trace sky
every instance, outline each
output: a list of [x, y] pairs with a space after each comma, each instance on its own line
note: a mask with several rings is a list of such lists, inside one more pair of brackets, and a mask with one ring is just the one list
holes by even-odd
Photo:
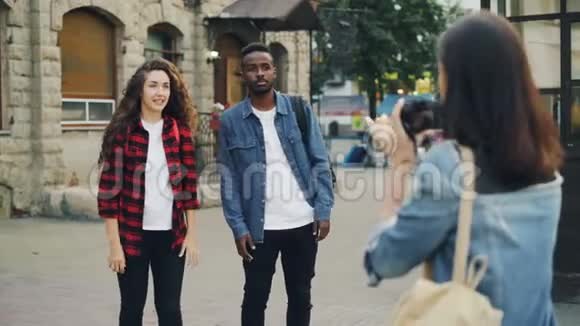
[[474, 9], [479, 9], [480, 7], [480, 0], [461, 0], [463, 7], [467, 9], [469, 8]]
[[[480, 0], [456, 0], [461, 3], [462, 7], [466, 9], [479, 9], [480, 7]], [[442, 3], [444, 3], [447, 1], [445, 0], [438, 0]]]

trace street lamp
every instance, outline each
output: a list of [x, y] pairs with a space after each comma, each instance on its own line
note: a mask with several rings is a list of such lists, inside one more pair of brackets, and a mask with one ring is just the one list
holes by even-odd
[[214, 51], [208, 51], [206, 55], [206, 60], [208, 64], [214, 63], [216, 61], [220, 59], [220, 54], [218, 51], [212, 50]]

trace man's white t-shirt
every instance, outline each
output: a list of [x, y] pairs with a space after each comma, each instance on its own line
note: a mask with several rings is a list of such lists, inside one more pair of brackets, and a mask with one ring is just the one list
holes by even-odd
[[142, 120], [143, 128], [149, 132], [149, 139], [147, 157], [147, 161], [145, 171], [145, 192], [143, 222], [143, 229], [152, 231], [171, 230], [172, 224], [173, 202], [174, 198], [169, 179], [169, 172], [164, 148], [162, 139], [163, 119], [153, 124]]
[[276, 113], [276, 107], [268, 111], [262, 111], [252, 108], [254, 113], [259, 119], [262, 125], [264, 135], [266, 159], [265, 220], [264, 230], [282, 230], [296, 228], [312, 223], [314, 219], [314, 210], [305, 199], [304, 193], [302, 192], [294, 175], [282, 147], [278, 134], [275, 127], [274, 120]]

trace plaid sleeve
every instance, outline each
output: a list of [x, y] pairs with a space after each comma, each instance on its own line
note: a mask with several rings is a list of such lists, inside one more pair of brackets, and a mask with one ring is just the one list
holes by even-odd
[[197, 183], [198, 179], [196, 170], [195, 159], [195, 151], [191, 129], [187, 127], [179, 127], [180, 135], [180, 144], [181, 160], [185, 170], [185, 174], [182, 182], [183, 184], [183, 191], [185, 196], [182, 197], [184, 210], [186, 210], [199, 208], [200, 206], [197, 194]]
[[123, 148], [117, 141], [113, 151], [113, 157], [106, 159], [103, 163], [99, 181], [98, 198], [98, 209], [99, 215], [103, 218], [119, 218], [119, 209], [120, 193], [122, 189], [123, 181]]

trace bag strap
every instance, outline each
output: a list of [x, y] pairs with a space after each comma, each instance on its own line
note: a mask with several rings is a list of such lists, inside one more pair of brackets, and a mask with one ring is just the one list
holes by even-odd
[[466, 278], [468, 254], [471, 237], [471, 230], [473, 211], [473, 203], [477, 194], [474, 190], [475, 180], [475, 170], [474, 155], [471, 149], [460, 145], [459, 149], [461, 160], [461, 167], [465, 173], [462, 178], [463, 182], [463, 188], [460, 199], [457, 236], [455, 248], [453, 270], [453, 282], [462, 284], [466, 284]]
[[302, 137], [305, 147], [308, 142], [308, 126], [305, 109], [306, 110], [303, 100], [300, 96], [290, 96], [291, 106], [295, 114], [296, 118]]
[[[306, 111], [307, 109], [304, 100], [301, 96], [289, 96], [292, 109], [295, 114], [296, 120], [300, 130], [303, 142], [304, 148], [307, 149], [309, 142], [309, 125], [307, 121]], [[331, 181], [334, 189], [336, 182], [336, 174], [332, 166], [330, 156], [328, 160], [330, 165]]]

